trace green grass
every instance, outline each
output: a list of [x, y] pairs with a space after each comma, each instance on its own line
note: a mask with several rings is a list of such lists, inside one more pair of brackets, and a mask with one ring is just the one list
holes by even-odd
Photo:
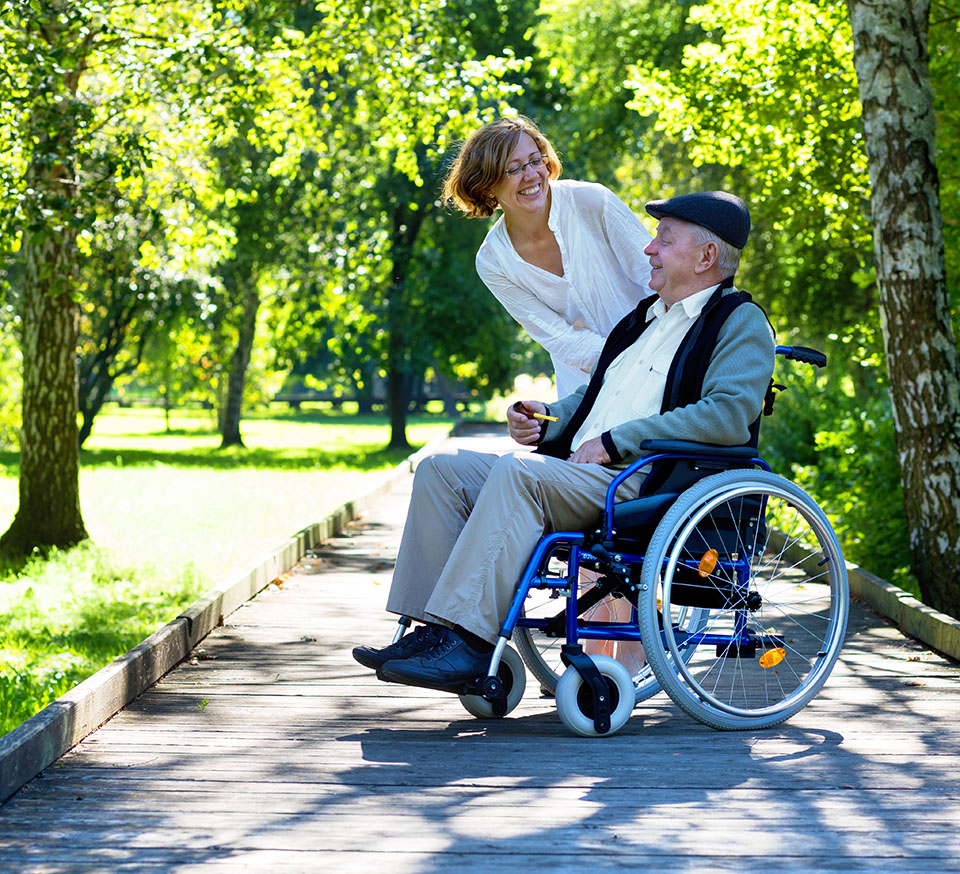
[[[253, 417], [240, 427], [247, 447], [222, 450], [208, 413], [190, 412], [173, 414], [170, 433], [165, 432], [162, 411], [109, 409], [99, 417], [81, 456], [81, 509], [91, 540], [77, 548], [0, 566], [0, 734], [5, 733], [154, 631], [215, 583], [247, 566], [292, 535], [372, 486], [374, 479], [405, 459], [407, 451], [384, 451], [390, 429], [383, 418], [336, 415], [320, 411]], [[0, 453], [0, 524], [5, 527], [17, 509], [17, 456]], [[412, 417], [406, 435], [418, 446], [449, 431], [451, 421], [438, 417]]]

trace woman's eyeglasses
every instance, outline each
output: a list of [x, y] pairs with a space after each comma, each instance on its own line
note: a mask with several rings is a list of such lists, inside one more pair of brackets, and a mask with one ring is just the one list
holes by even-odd
[[505, 174], [509, 177], [514, 178], [523, 173], [528, 166], [536, 168], [540, 166], [543, 163], [547, 156], [543, 155], [538, 155], [527, 162], [511, 168], [506, 169]]

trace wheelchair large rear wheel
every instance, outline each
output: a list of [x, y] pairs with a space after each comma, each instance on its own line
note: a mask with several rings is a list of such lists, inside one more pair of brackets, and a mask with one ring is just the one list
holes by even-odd
[[[707, 477], [680, 495], [658, 526], [650, 542], [641, 579], [640, 620], [644, 641], [662, 639], [663, 647], [647, 647], [652, 670], [674, 702], [693, 718], [719, 729], [754, 729], [774, 726], [796, 713], [814, 697], [829, 675], [837, 659], [846, 629], [849, 599], [844, 559], [831, 525], [816, 503], [798, 486], [769, 472], [734, 470]], [[675, 620], [696, 603], [707, 613], [702, 627], [691, 635]]]
[[[566, 668], [561, 659], [561, 647], [567, 641], [563, 635], [553, 636], [533, 628], [517, 627], [513, 636], [513, 642], [531, 673], [539, 680], [542, 690], [553, 695]], [[591, 640], [582, 642], [587, 654], [608, 656], [616, 659], [624, 666], [631, 677], [635, 691], [635, 702], [643, 701], [661, 690], [661, 684], [654, 674], [642, 646], [631, 641]], [[593, 605], [590, 593], [596, 583], [596, 573], [581, 573], [578, 591], [578, 603], [590, 605], [581, 609], [580, 620], [589, 621], [631, 622], [633, 604], [628, 597], [608, 595]], [[543, 619], [556, 617], [562, 614], [566, 601], [561, 598], [551, 598], [546, 590], [531, 588], [524, 606], [524, 616]], [[689, 631], [701, 627], [708, 611], [692, 608], [676, 618]]]

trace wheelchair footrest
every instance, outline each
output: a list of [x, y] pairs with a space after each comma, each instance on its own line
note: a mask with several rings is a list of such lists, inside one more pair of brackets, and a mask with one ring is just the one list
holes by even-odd
[[561, 659], [565, 665], [573, 667], [580, 675], [584, 683], [592, 693], [594, 726], [598, 734], [607, 734], [611, 729], [610, 690], [605, 680], [590, 657], [584, 653], [581, 646], [562, 645], [561, 650]]

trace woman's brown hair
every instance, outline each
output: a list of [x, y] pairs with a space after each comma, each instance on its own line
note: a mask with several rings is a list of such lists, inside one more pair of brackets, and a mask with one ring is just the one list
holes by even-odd
[[521, 115], [510, 117], [504, 117], [477, 130], [467, 138], [445, 180], [442, 191], [443, 200], [452, 204], [470, 217], [488, 217], [493, 215], [498, 204], [491, 191], [503, 178], [511, 154], [523, 133], [530, 136], [545, 159], [550, 180], [560, 177], [562, 165], [553, 147], [532, 121]]

